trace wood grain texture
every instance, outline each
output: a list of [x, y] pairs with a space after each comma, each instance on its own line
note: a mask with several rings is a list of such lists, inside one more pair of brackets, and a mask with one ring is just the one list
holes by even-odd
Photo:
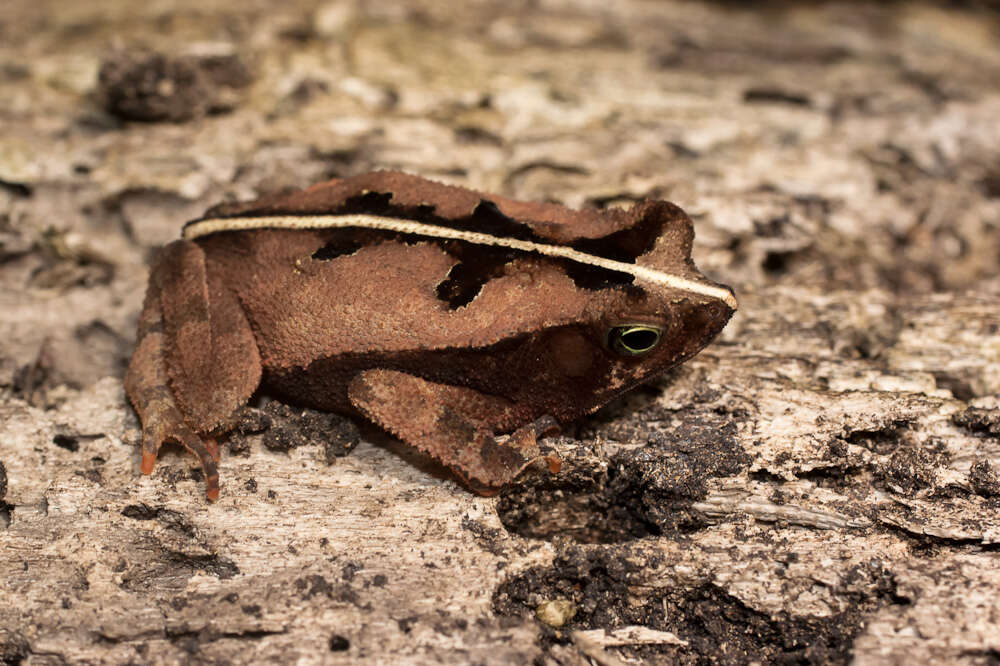
[[[1000, 655], [1000, 328], [997, 19], [989, 3], [773, 3], [752, 10], [730, 3], [670, 2], [447, 3], [435, 1], [240, 3], [68, 3], [12, 0], [0, 23], [0, 314], [0, 560], [0, 663], [327, 663], [510, 664], [729, 663], [987, 664]], [[222, 458], [223, 495], [216, 506], [204, 503], [201, 480], [182, 451], [165, 449], [153, 478], [139, 477], [139, 427], [121, 388], [152, 249], [177, 237], [179, 225], [218, 201], [243, 199], [377, 168], [400, 169], [521, 200], [618, 206], [647, 196], [677, 201], [696, 222], [694, 257], [704, 274], [735, 287], [742, 307], [718, 342], [688, 364], [552, 442], [565, 463], [557, 481], [529, 480], [496, 498], [479, 499], [373, 430], [345, 457], [332, 457], [315, 429], [321, 418], [298, 410], [247, 412]], [[191, 58], [173, 67], [106, 51], [109, 42]], [[126, 122], [103, 96], [156, 110], [177, 122]], [[140, 66], [169, 80], [136, 97], [124, 69]], [[272, 447], [276, 431], [299, 446]]]

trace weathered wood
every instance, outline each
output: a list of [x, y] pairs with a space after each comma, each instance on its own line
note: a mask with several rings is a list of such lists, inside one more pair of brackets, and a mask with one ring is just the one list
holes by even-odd
[[[989, 4], [851, 3], [546, 2], [423, 2], [147, 3], [7, 0], [0, 22], [0, 372], [0, 663], [324, 663], [559, 664], [808, 662], [877, 664], [988, 663], [1000, 654], [1000, 168], [999, 23]], [[618, 206], [646, 196], [674, 199], [697, 219], [696, 260], [705, 273], [737, 287], [742, 308], [716, 345], [657, 384], [605, 409], [556, 442], [566, 462], [558, 478], [531, 477], [494, 499], [471, 496], [440, 471], [369, 428], [354, 451], [309, 437], [318, 417], [292, 409], [247, 414], [245, 432], [223, 453], [221, 500], [206, 505], [192, 459], [166, 450], [153, 478], [138, 476], [138, 424], [120, 388], [152, 251], [210, 204], [378, 167], [399, 168], [516, 198]], [[169, 60], [112, 52], [108, 45], [148, 48]]]

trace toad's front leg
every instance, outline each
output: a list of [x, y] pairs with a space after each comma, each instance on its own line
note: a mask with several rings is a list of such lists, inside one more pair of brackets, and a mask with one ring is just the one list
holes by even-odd
[[[494, 495], [501, 487], [510, 483], [531, 464], [537, 461], [546, 461], [551, 472], [557, 472], [561, 462], [556, 454], [543, 452], [536, 441], [558, 431], [558, 425], [552, 417], [543, 417], [527, 423], [514, 404], [503, 398], [482, 393], [469, 388], [437, 383], [399, 371], [375, 369], [360, 373], [350, 384], [348, 394], [353, 405], [370, 419], [415, 448], [430, 455], [459, 474], [471, 490], [483, 495]], [[508, 437], [496, 434], [509, 433]]]
[[153, 267], [139, 323], [136, 345], [125, 380], [126, 392], [139, 415], [143, 427], [142, 472], [148, 475], [152, 472], [160, 447], [165, 440], [179, 443], [199, 458], [206, 477], [206, 495], [213, 501], [219, 496], [218, 464], [219, 449], [211, 435], [224, 428], [232, 414], [248, 400], [260, 382], [261, 362], [251, 328], [235, 296], [219, 278], [209, 275], [202, 249], [191, 241], [175, 241], [161, 250]]

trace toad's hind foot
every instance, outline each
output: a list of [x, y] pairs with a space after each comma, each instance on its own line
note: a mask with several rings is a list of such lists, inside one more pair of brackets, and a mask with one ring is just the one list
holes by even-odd
[[[220, 491], [218, 465], [220, 450], [214, 439], [201, 437], [181, 421], [167, 418], [144, 430], [143, 437], [141, 470], [143, 475], [150, 475], [153, 471], [161, 445], [166, 441], [177, 442], [199, 459], [205, 477], [206, 489], [206, 497], [211, 501], [217, 501]], [[173, 425], [164, 425], [172, 421]]]

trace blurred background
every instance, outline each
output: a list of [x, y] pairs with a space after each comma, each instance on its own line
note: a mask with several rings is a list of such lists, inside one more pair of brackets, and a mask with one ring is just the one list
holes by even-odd
[[[556, 200], [575, 206], [625, 205], [642, 197], [668, 198], [686, 208], [698, 221], [698, 261], [706, 272], [747, 292], [778, 282], [827, 288], [883, 288], [894, 291], [965, 289], [996, 275], [1000, 251], [1000, 31], [994, 2], [851, 2], [481, 1], [251, 2], [156, 0], [149, 2], [8, 0], [0, 17], [0, 203], [5, 273], [13, 261], [46, 288], [111, 279], [118, 265], [175, 236], [179, 223], [214, 202], [380, 168], [400, 169], [521, 198]], [[110, 265], [78, 274], [35, 251], [58, 250], [67, 232], [85, 232], [92, 262]]]

